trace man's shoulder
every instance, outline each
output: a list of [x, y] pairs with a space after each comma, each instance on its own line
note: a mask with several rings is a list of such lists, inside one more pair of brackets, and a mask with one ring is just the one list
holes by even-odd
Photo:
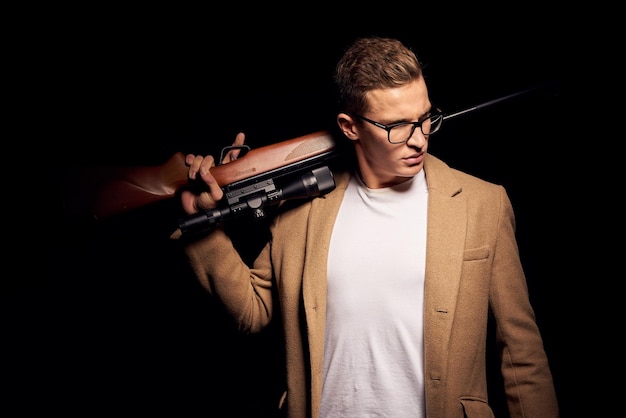
[[502, 189], [501, 185], [487, 180], [457, 168], [452, 167], [438, 157], [431, 154], [427, 154], [424, 167], [427, 175], [429, 186], [447, 187], [465, 189], [488, 190]]

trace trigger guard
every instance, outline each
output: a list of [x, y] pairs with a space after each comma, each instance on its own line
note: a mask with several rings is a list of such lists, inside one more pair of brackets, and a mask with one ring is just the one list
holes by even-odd
[[[243, 149], [247, 152], [251, 150], [251, 148], [247, 145], [233, 145], [222, 148], [220, 155], [220, 158], [218, 164], [218, 166], [222, 164], [226, 154], [232, 150], [237, 149]], [[236, 157], [232, 160], [235, 160], [239, 157]]]

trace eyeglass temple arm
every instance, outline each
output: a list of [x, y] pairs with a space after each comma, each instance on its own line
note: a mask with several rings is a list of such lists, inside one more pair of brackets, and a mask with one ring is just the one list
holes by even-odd
[[498, 98], [476, 105], [472, 107], [449, 114], [445, 114], [443, 118], [445, 120], [449, 119], [490, 106], [520, 96], [539, 90], [542, 90], [548, 87], [554, 86], [557, 83], [551, 82], [542, 85], [536, 86], [514, 93]]

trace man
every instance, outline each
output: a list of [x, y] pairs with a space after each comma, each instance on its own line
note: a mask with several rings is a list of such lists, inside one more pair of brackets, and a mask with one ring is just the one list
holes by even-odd
[[[259, 332], [276, 316], [282, 319], [286, 359], [286, 391], [280, 407], [291, 417], [493, 417], [487, 397], [486, 346], [489, 315], [493, 316], [507, 402], [511, 417], [557, 417], [558, 407], [547, 357], [530, 302], [516, 242], [514, 212], [504, 188], [451, 168], [427, 151], [429, 138], [441, 127], [443, 115], [430, 101], [422, 70], [415, 54], [396, 39], [371, 37], [356, 40], [345, 52], [336, 67], [335, 79], [341, 107], [336, 119], [341, 132], [353, 145], [354, 163], [334, 172], [336, 189], [325, 195], [278, 212], [272, 222], [271, 237], [251, 267], [244, 262], [221, 226], [204, 236], [183, 242], [193, 270], [207, 291], [218, 298], [243, 332]], [[180, 194], [183, 207], [187, 214], [214, 207], [224, 194], [209, 170], [215, 165], [213, 156], [188, 155], [189, 178], [204, 181], [209, 189], [199, 195], [186, 190]], [[245, 137], [240, 132], [233, 145], [243, 145]]]

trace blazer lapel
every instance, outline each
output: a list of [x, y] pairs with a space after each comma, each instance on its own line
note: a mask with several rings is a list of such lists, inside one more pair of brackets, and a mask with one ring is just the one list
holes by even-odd
[[[307, 227], [307, 238], [303, 277], [303, 301], [305, 309], [308, 338], [311, 359], [312, 375], [312, 394], [321, 394], [324, 341], [326, 310], [327, 270], [328, 253], [332, 231], [334, 224], [349, 178], [348, 173], [342, 173], [335, 175], [336, 189], [332, 192], [320, 198], [313, 199], [311, 203], [312, 209], [309, 213], [309, 219]], [[313, 399], [313, 404], [317, 406], [319, 400]]]
[[448, 347], [461, 272], [467, 221], [466, 201], [462, 193], [461, 187], [450, 168], [440, 160], [428, 154], [425, 163], [425, 170], [429, 193], [428, 225], [424, 308], [425, 370], [427, 379], [436, 379], [440, 376], [445, 375], [446, 355]]

